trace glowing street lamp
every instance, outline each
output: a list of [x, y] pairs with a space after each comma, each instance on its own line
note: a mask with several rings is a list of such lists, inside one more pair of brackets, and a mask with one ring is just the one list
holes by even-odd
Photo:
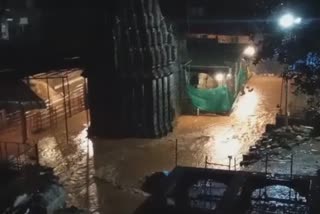
[[256, 50], [253, 46], [249, 46], [244, 50], [243, 54], [248, 57], [253, 57], [255, 55], [256, 51]]
[[283, 28], [285, 29], [292, 28], [294, 25], [299, 24], [302, 22], [302, 18], [300, 17], [296, 17], [293, 15], [289, 13], [286, 14], [280, 17], [279, 22], [278, 24]]
[[280, 17], [279, 21], [279, 25], [284, 28], [288, 28], [292, 27], [295, 23], [295, 19], [293, 15], [291, 14], [287, 14], [283, 15], [282, 17]]
[[[302, 18], [300, 17], [296, 17], [293, 15], [289, 13], [285, 14], [286, 15], [281, 16], [278, 23], [281, 28], [286, 29], [290, 29], [294, 27], [296, 25], [301, 24], [302, 20]], [[288, 79], [289, 78], [285, 77], [285, 123], [287, 127], [288, 125], [288, 106], [289, 86]]]
[[223, 81], [225, 77], [224, 76], [222, 73], [217, 73], [215, 76], [216, 81], [220, 83], [221, 82]]

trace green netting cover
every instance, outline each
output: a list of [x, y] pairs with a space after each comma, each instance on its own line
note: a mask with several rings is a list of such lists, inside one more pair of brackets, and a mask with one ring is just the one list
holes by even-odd
[[200, 89], [193, 86], [187, 83], [187, 92], [190, 98], [193, 105], [201, 110], [202, 110], [214, 113], [224, 113], [229, 112], [232, 108], [234, 102], [241, 88], [246, 82], [248, 78], [247, 72], [240, 70], [238, 74], [235, 78], [235, 92], [233, 92], [225, 85], [210, 89]]
[[192, 86], [188, 85], [187, 87], [188, 93], [191, 99], [193, 105], [202, 110], [208, 111], [211, 112], [221, 113], [230, 111], [232, 107], [234, 99], [234, 97], [230, 91], [226, 86], [220, 86], [216, 88], [212, 89], [198, 89]]

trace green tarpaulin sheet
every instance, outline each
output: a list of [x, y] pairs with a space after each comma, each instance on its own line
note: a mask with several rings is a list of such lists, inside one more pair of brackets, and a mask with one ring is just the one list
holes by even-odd
[[187, 92], [190, 98], [193, 105], [197, 108], [208, 112], [217, 113], [226, 113], [231, 111], [234, 102], [243, 85], [247, 83], [248, 77], [247, 72], [241, 69], [235, 78], [235, 86], [236, 90], [233, 92], [225, 85], [210, 89], [200, 89], [193, 86], [187, 83]]

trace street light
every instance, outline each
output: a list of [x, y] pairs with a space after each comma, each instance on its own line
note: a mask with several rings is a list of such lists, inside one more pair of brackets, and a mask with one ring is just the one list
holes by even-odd
[[291, 13], [287, 13], [287, 14], [281, 16], [279, 19], [278, 23], [280, 26], [281, 27], [285, 29], [292, 28], [294, 25], [299, 24], [302, 22], [302, 18], [300, 17], [296, 17], [292, 14]]
[[295, 23], [295, 19], [293, 15], [291, 14], [286, 14], [282, 16], [281, 16], [279, 20], [279, 24], [281, 27], [286, 29], [287, 28], [291, 28]]
[[217, 73], [215, 76], [216, 81], [220, 82], [219, 83], [223, 81], [224, 79], [224, 75], [221, 73]]
[[253, 46], [249, 46], [243, 51], [245, 52], [243, 52], [245, 56], [249, 57], [253, 57], [255, 55], [256, 51], [256, 50]]
[[[279, 26], [283, 29], [290, 29], [299, 24], [302, 22], [302, 18], [300, 17], [296, 17], [292, 14], [291, 13], [287, 13], [280, 17], [278, 22]], [[287, 76], [284, 76], [285, 80], [285, 125], [288, 126], [288, 103], [289, 89], [289, 85]], [[287, 71], [288, 67], [286, 67], [286, 69]], [[288, 32], [289, 34], [291, 33], [289, 32]], [[282, 106], [282, 101], [281, 104]]]

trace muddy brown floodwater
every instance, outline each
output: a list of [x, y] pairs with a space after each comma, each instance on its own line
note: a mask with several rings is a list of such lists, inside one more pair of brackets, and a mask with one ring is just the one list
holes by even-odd
[[[204, 115], [198, 116], [183, 116], [178, 119], [176, 128], [173, 134], [162, 139], [127, 139], [119, 140], [87, 139], [84, 117], [73, 119], [69, 123], [72, 134], [68, 143], [66, 142], [63, 128], [40, 138], [40, 146], [41, 163], [54, 168], [57, 175], [59, 175], [68, 193], [68, 202], [73, 205], [85, 208], [90, 207], [91, 213], [112, 214], [131, 214], [147, 197], [139, 190], [144, 177], [156, 171], [171, 170], [175, 165], [175, 140], [178, 139], [178, 165], [203, 167], [206, 155], [211, 163], [227, 164], [229, 155], [237, 158], [240, 163], [242, 154], [248, 150], [249, 146], [253, 145], [265, 130], [265, 125], [274, 122], [277, 111], [276, 107], [280, 100], [281, 79], [277, 77], [255, 76], [247, 84], [255, 90], [240, 97], [231, 115], [227, 116]], [[89, 192], [89, 205], [87, 201], [87, 188]]]

